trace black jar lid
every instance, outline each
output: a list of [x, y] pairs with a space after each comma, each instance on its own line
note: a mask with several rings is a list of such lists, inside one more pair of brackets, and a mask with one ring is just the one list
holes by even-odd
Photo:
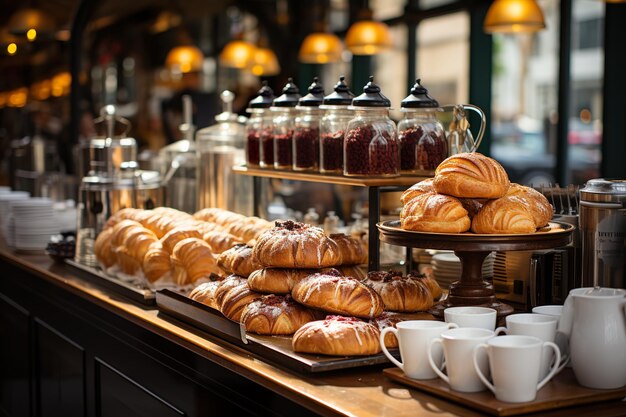
[[272, 89], [268, 85], [268, 81], [263, 81], [263, 85], [259, 91], [257, 97], [249, 102], [249, 108], [269, 108], [272, 104], [275, 97]]
[[334, 92], [324, 97], [323, 104], [328, 105], [342, 105], [346, 106], [351, 104], [354, 97], [354, 94], [350, 91], [348, 86], [345, 82], [345, 76], [341, 75], [339, 81], [334, 88]]
[[401, 107], [406, 108], [438, 108], [439, 104], [437, 100], [428, 95], [428, 90], [420, 84], [421, 79], [417, 79], [410, 91], [410, 95], [403, 99], [401, 103]]
[[352, 100], [352, 106], [359, 107], [390, 107], [391, 103], [389, 99], [382, 94], [379, 86], [373, 82], [373, 76], [369, 76], [369, 82], [363, 87], [363, 93]]
[[298, 106], [318, 106], [323, 103], [324, 95], [324, 90], [322, 85], [317, 81], [319, 81], [318, 77], [314, 77], [313, 82], [308, 88], [308, 94], [298, 100]]
[[290, 77], [287, 84], [283, 88], [282, 95], [278, 97], [274, 100], [272, 105], [278, 107], [294, 107], [298, 104], [298, 100], [302, 97], [300, 96], [298, 87], [293, 83], [293, 79]]

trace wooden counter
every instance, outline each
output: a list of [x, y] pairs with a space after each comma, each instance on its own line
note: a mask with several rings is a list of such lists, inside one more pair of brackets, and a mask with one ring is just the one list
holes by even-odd
[[[228, 343], [159, 315], [157, 310], [146, 309], [78, 278], [69, 266], [55, 263], [47, 256], [16, 254], [3, 248], [0, 252], [0, 380], [0, 406], [7, 415], [122, 416], [159, 415], [268, 415], [415, 416], [476, 416], [477, 412], [392, 382], [382, 375], [381, 368], [367, 368], [314, 375], [297, 374], [266, 363]], [[566, 409], [546, 415], [625, 415], [626, 403], [615, 401], [584, 408]]]

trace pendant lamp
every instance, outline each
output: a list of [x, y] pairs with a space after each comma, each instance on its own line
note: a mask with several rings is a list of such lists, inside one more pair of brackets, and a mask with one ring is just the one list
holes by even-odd
[[243, 40], [232, 40], [228, 42], [219, 55], [219, 61], [222, 66], [239, 69], [243, 69], [248, 68], [252, 64], [254, 55], [256, 48], [253, 44]]
[[7, 25], [10, 33], [17, 36], [25, 36], [30, 42], [34, 41], [39, 37], [52, 37], [54, 34], [54, 22], [50, 17], [38, 9], [32, 8], [25, 8], [19, 10], [12, 15]]
[[341, 58], [343, 47], [340, 39], [335, 34], [320, 32], [315, 32], [306, 36], [299, 50], [299, 60], [304, 63], [322, 64], [334, 62], [338, 62]]
[[204, 57], [202, 51], [194, 45], [182, 45], [173, 48], [167, 55], [165, 63], [168, 68], [182, 73], [186, 73], [198, 71], [201, 69]]
[[280, 73], [280, 66], [277, 58], [275, 54], [271, 49], [262, 47], [257, 47], [254, 52], [249, 68], [253, 75], [258, 76], [264, 76], [264, 77], [276, 75]]
[[484, 23], [484, 30], [488, 33], [532, 33], [546, 28], [543, 12], [535, 0], [495, 0], [488, 10]]
[[367, 6], [366, 2], [359, 13], [359, 19], [351, 25], [347, 32], [345, 40], [347, 48], [355, 55], [374, 55], [390, 47], [392, 43], [388, 26], [384, 23], [373, 20], [373, 13]]

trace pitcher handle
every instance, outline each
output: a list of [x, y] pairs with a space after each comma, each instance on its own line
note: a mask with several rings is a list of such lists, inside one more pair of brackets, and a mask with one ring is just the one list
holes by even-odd
[[481, 119], [481, 123], [478, 134], [474, 142], [474, 145], [470, 151], [471, 152], [475, 152], [478, 148], [483, 138], [486, 128], [486, 116], [484, 112], [477, 106], [470, 104], [462, 104], [463, 108], [473, 111], [479, 115]]

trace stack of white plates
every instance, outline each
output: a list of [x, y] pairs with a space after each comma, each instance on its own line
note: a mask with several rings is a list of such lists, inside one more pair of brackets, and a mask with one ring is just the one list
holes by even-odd
[[[455, 254], [450, 252], [451, 253], [439, 253], [433, 256], [431, 262], [435, 278], [442, 288], [447, 289], [450, 285], [452, 283], [460, 279], [461, 275], [461, 263], [459, 258]], [[483, 277], [493, 277], [493, 268], [495, 256], [492, 252], [485, 259], [482, 266], [482, 273]]]
[[75, 204], [74, 200], [68, 200], [60, 202], [55, 202], [53, 206], [54, 210], [55, 218], [61, 232], [73, 231], [76, 230], [77, 218], [77, 213]]
[[28, 199], [30, 195], [28, 192], [20, 191], [8, 191], [0, 191], [0, 230], [9, 245], [12, 245], [12, 236], [9, 235], [9, 220], [11, 212], [10, 211], [10, 205], [11, 201], [24, 200]]
[[45, 198], [33, 198], [29, 199], [12, 201], [10, 205], [9, 235], [13, 237], [13, 245], [16, 249], [23, 250], [44, 250], [49, 240], [51, 235], [58, 234], [60, 230], [54, 215], [52, 200]]

